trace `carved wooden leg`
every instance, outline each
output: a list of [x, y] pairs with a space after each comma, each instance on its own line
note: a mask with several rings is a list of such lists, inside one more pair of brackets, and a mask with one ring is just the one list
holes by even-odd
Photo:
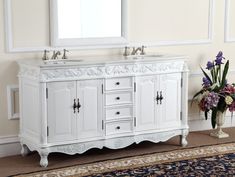
[[182, 147], [186, 147], [188, 143], [186, 138], [188, 134], [188, 131], [184, 130], [183, 132], [182, 130], [182, 135], [180, 135], [180, 142]]
[[21, 155], [24, 156], [28, 155], [30, 152], [29, 148], [24, 144], [21, 144], [21, 148], [22, 146], [21, 151]]
[[45, 151], [40, 151], [42, 152], [39, 152], [41, 160], [40, 158], [40, 166], [46, 168], [48, 165], [48, 158], [49, 152]]

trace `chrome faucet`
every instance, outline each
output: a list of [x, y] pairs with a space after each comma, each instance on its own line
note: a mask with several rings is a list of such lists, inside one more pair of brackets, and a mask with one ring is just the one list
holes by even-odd
[[65, 49], [64, 48], [63, 53], [62, 59], [68, 59], [67, 55], [65, 54], [70, 51], [67, 50]]
[[44, 50], [44, 51], [43, 55], [42, 60], [48, 60], [49, 58], [47, 54], [48, 53], [50, 52], [48, 50]]
[[141, 55], [145, 55], [146, 53], [144, 49], [147, 48], [146, 46], [142, 45], [141, 50], [140, 56]]
[[125, 50], [124, 51], [123, 56], [128, 56], [130, 54], [129, 51], [130, 47], [125, 46]]
[[61, 55], [61, 52], [59, 51], [55, 52], [57, 51], [53, 51], [53, 55], [52, 55], [51, 59], [58, 59], [58, 55]]
[[138, 51], [142, 51], [142, 49], [143, 48], [139, 47], [135, 49], [135, 47], [133, 47], [131, 54], [132, 55], [136, 55]]

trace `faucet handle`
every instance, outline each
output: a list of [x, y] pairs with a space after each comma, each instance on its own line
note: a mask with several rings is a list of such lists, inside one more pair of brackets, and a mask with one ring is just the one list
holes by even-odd
[[141, 51], [140, 55], [145, 55], [146, 54], [145, 49], [146, 48], [148, 47], [143, 45], [142, 44]]
[[136, 54], [136, 50], [135, 47], [132, 47], [132, 50], [131, 55], [135, 55]]
[[124, 56], [128, 56], [129, 55], [129, 51], [130, 47], [126, 46], [125, 45], [125, 49], [123, 55]]
[[47, 52], [48, 53], [50, 52], [48, 50], [44, 50], [43, 53], [42, 61], [43, 60], [48, 60], [50, 58], [47, 56]]
[[70, 51], [67, 51], [69, 50], [63, 49], [63, 54], [62, 59], [68, 59], [67, 55], [65, 54]]

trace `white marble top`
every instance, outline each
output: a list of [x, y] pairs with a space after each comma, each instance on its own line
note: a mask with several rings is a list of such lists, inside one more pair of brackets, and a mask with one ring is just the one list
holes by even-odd
[[43, 68], [54, 67], [65, 67], [70, 66], [89, 65], [95, 65], [117, 63], [133, 63], [138, 62], [138, 63], [155, 61], [158, 60], [162, 62], [172, 60], [186, 60], [187, 58], [186, 56], [174, 55], [164, 55], [152, 54], [154, 55], [136, 56], [130, 56], [126, 57], [122, 56], [101, 56], [83, 57], [79, 57], [75, 59], [67, 59], [61, 60], [63, 59], [52, 60], [48, 60], [44, 61], [40, 59], [30, 59], [26, 60], [26, 59], [18, 61], [19, 64], [29, 65], [31, 66]]

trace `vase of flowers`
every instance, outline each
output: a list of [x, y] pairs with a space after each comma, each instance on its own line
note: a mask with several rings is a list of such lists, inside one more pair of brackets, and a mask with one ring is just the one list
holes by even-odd
[[224, 138], [230, 136], [221, 130], [225, 120], [225, 114], [228, 109], [232, 113], [235, 109], [235, 84], [229, 84], [227, 80], [227, 75], [229, 67], [229, 60], [226, 60], [221, 51], [220, 51], [215, 58], [215, 60], [207, 62], [206, 70], [201, 67], [204, 76], [202, 80], [203, 82], [201, 90], [194, 95], [193, 100], [197, 100], [200, 110], [204, 112], [205, 118], [207, 121], [209, 113], [211, 114], [211, 122], [213, 130], [217, 126], [217, 131], [210, 135], [220, 138]]

